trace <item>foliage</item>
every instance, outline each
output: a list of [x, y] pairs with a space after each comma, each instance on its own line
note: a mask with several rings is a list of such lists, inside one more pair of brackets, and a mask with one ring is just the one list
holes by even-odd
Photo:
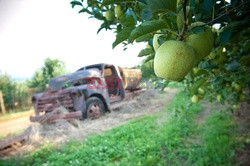
[[102, 134], [89, 137], [83, 142], [75, 141], [71, 141], [64, 146], [60, 148], [47, 145], [25, 158], [15, 158], [6, 161], [2, 161], [2, 165], [63, 165], [67, 164], [74, 165], [167, 165], [232, 165], [235, 147], [234, 144], [234, 124], [232, 118], [229, 114], [216, 112], [211, 110], [208, 118], [204, 120], [203, 124], [198, 125], [197, 120], [203, 115], [202, 111], [204, 111], [199, 104], [194, 104], [187, 107], [189, 100], [187, 93], [180, 93], [175, 98], [171, 104], [161, 113], [157, 115], [153, 115], [133, 120], [128, 123], [115, 128]]
[[[186, 40], [192, 34], [199, 34], [203, 32], [208, 28], [213, 29], [214, 40], [212, 54], [216, 56], [210, 56], [196, 63], [195, 67], [199, 72], [194, 73], [192, 70], [181, 82], [186, 86], [186, 90], [192, 95], [198, 94], [198, 89], [203, 88], [212, 101], [215, 99], [217, 94], [222, 95], [222, 104], [226, 99], [229, 104], [234, 104], [240, 101], [240, 95], [244, 95], [249, 89], [250, 82], [249, 69], [250, 64], [249, 47], [249, 36], [250, 32], [248, 27], [250, 23], [249, 6], [249, 1], [245, 0], [231, 0], [230, 3], [224, 0], [132, 0], [88, 0], [83, 2], [83, 0], [75, 0], [71, 2], [72, 7], [78, 6], [81, 8], [79, 13], [87, 13], [92, 18], [99, 19], [102, 23], [98, 31], [103, 29], [110, 30], [114, 30], [116, 34], [116, 39], [113, 44], [113, 48], [122, 43], [124, 46], [134, 42], [146, 42], [153, 47], [153, 38], [154, 34], [160, 34], [157, 40], [160, 45], [166, 41], [171, 40]], [[145, 57], [149, 60], [154, 59], [156, 49], [146, 48], [139, 53], [138, 57]], [[122, 12], [113, 19], [107, 20], [105, 16], [107, 12], [116, 14], [115, 7], [120, 5]], [[231, 86], [232, 83], [239, 85], [241, 90], [235, 90], [234, 86]], [[201, 98], [204, 96], [198, 96]]]
[[156, 78], [155, 74], [153, 70], [153, 60], [150, 60], [150, 61], [142, 63], [141, 67], [140, 68], [142, 72], [142, 78]]
[[44, 65], [41, 69], [37, 70], [32, 78], [29, 82], [28, 84], [30, 88], [36, 88], [38, 92], [43, 92], [46, 88], [47, 87], [49, 82], [51, 78], [62, 75], [66, 73], [65, 66], [64, 62], [61, 61], [57, 59], [52, 59], [48, 58], [44, 60]]
[[[31, 105], [31, 101], [30, 100], [31, 96], [36, 92], [34, 91], [38, 91], [40, 92], [45, 90], [46, 86], [51, 78], [61, 75], [65, 73], [65, 66], [63, 62], [59, 60], [55, 59], [55, 60], [47, 58], [44, 63], [44, 65], [40, 70], [36, 71], [32, 79], [27, 82], [19, 82], [13, 81], [11, 77], [7, 74], [1, 73], [0, 71], [0, 91], [2, 91], [4, 99], [4, 101], [7, 111], [10, 112], [10, 110], [23, 108]], [[33, 88], [35, 89], [30, 89]]]
[[26, 84], [27, 83], [21, 83], [13, 81], [9, 75], [5, 74], [4, 74], [0, 72], [0, 91], [2, 91], [4, 100], [5, 108], [6, 106], [7, 110], [14, 109], [18, 107], [22, 107], [30, 105], [30, 101], [27, 99], [29, 95], [29, 90]]

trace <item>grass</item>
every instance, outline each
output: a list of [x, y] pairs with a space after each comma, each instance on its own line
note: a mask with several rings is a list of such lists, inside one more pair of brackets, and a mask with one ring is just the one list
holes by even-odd
[[28, 110], [23, 111], [17, 110], [13, 111], [15, 112], [6, 113], [5, 115], [1, 115], [0, 118], [0, 122], [7, 121], [13, 119], [22, 117], [30, 115], [33, 113], [34, 113], [34, 109], [30, 109]]
[[89, 165], [232, 165], [235, 150], [234, 139], [234, 133], [235, 125], [230, 115], [222, 112], [214, 111], [206, 118], [202, 124], [198, 125], [197, 120], [202, 114], [203, 108], [198, 104], [188, 105], [190, 98], [184, 93], [179, 93], [166, 109], [162, 113], [133, 120], [128, 123], [115, 128], [100, 135], [93, 135], [86, 140], [81, 142], [73, 140], [61, 147], [57, 147], [52, 145], [47, 145], [23, 158], [14, 158], [3, 161], [0, 160], [0, 165]]

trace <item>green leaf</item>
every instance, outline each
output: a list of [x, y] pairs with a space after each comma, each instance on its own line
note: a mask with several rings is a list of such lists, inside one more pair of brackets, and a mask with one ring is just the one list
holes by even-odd
[[213, 1], [211, 0], [204, 0], [204, 2], [202, 4], [202, 9], [206, 12], [211, 13], [211, 12], [213, 5]]
[[147, 34], [154, 32], [161, 29], [166, 28], [167, 25], [166, 22], [165, 22], [161, 20], [153, 20], [149, 21], [146, 21], [144, 22], [133, 30], [129, 39], [130, 39], [130, 42], [132, 42], [139, 37], [140, 37]]
[[169, 82], [170, 81], [164, 80], [164, 83], [163, 81], [161, 90], [162, 91], [168, 86]]
[[140, 37], [139, 36], [136, 40], [136, 42], [144, 42], [149, 40], [154, 36], [151, 34], [148, 34], [144, 35]]
[[176, 12], [177, 0], [146, 0], [147, 4], [153, 13], [159, 13], [171, 11]]
[[81, 6], [82, 6], [82, 3], [78, 1], [71, 1], [70, 3], [72, 6], [73, 9], [76, 5]]
[[[183, 29], [184, 21], [184, 16], [183, 7], [179, 12], [177, 16], [177, 26], [179, 31], [181, 31]], [[186, 8], [186, 11], [187, 17], [190, 10], [190, 8], [188, 5]]]
[[234, 71], [239, 69], [241, 66], [241, 64], [235, 60], [231, 62], [231, 64], [230, 62], [226, 68], [226, 70], [230, 71]]
[[119, 44], [125, 40], [127, 40], [129, 37], [131, 33], [134, 28], [132, 27], [129, 27], [125, 28], [119, 32], [117, 33], [115, 42], [112, 44], [113, 49]]
[[199, 26], [192, 28], [190, 31], [190, 33], [196, 34], [204, 32], [204, 27], [200, 26]]
[[148, 55], [144, 62], [145, 63], [153, 59], [154, 59], [155, 55], [156, 54], [151, 54], [149, 57]]
[[229, 28], [225, 28], [220, 34], [220, 42], [223, 44], [227, 44], [227, 43], [230, 39], [232, 32], [232, 27], [227, 27]]
[[190, 94], [191, 96], [195, 95], [195, 94], [198, 90], [207, 80], [208, 79], [201, 79], [197, 81], [196, 81], [190, 89]]
[[152, 18], [153, 15], [151, 10], [148, 8], [144, 8], [141, 13], [141, 17], [145, 20], [149, 20], [148, 19]]
[[124, 14], [120, 19], [120, 23], [125, 27], [135, 27], [136, 23], [136, 22], [132, 14]]
[[250, 65], [250, 55], [246, 56], [242, 56], [240, 60], [241, 64], [249, 67]]
[[203, 75], [207, 76], [209, 74], [207, 70], [201, 69], [195, 74], [194, 73], [194, 77], [197, 77]]
[[148, 55], [153, 53], [155, 52], [151, 49], [153, 48], [146, 48], [142, 50], [141, 50], [139, 54], [138, 53], [138, 57], [140, 57]]
[[78, 13], [84, 13], [85, 12], [89, 14], [93, 14], [86, 8], [81, 9]]
[[97, 32], [97, 34], [103, 29], [105, 28], [107, 31], [107, 29], [111, 29], [107, 23], [105, 21], [104, 24], [103, 22]]
[[189, 31], [190, 30], [197, 27], [201, 27], [205, 26], [205, 23], [201, 22], [196, 22], [192, 23], [189, 27]]
[[135, 0], [103, 0], [102, 5], [103, 6], [107, 6], [108, 5], [120, 3], [125, 2], [135, 2]]
[[195, 0], [190, 0], [190, 7], [193, 11], [195, 8]]

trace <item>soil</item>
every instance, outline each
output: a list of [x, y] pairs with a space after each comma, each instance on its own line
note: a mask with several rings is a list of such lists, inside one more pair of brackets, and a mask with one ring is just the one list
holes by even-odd
[[21, 130], [28, 128], [31, 124], [31, 122], [29, 120], [29, 115], [26, 116], [17, 118], [16, 118], [6, 121], [0, 122], [0, 127], [1, 125], [0, 131], [0, 135], [8, 135], [10, 134], [18, 131]]
[[[29, 128], [31, 131], [29, 137], [23, 144], [15, 146], [11, 149], [7, 149], [0, 152], [0, 158], [8, 158], [12, 156], [22, 156], [31, 152], [32, 152], [43, 145], [49, 143], [60, 145], [73, 139], [83, 141], [91, 134], [97, 134], [102, 132], [113, 128], [117, 126], [125, 123], [132, 119], [155, 113], [160, 111], [172, 100], [174, 96], [178, 91], [177, 89], [172, 89], [166, 88], [163, 92], [159, 90], [147, 90], [146, 92], [139, 95], [130, 100], [117, 103], [116, 104], [116, 109], [106, 114], [100, 118], [92, 120], [77, 120], [77, 119], [70, 121], [60, 120], [55, 123], [51, 124], [45, 124], [33, 123]], [[59, 112], [63, 112], [68, 111], [63, 108], [58, 108]]]

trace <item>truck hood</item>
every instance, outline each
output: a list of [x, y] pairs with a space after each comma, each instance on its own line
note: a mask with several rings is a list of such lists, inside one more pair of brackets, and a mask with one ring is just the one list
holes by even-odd
[[62, 89], [65, 84], [69, 84], [75, 82], [79, 80], [83, 80], [87, 78], [92, 77], [101, 78], [101, 74], [100, 70], [96, 68], [92, 68], [92, 69], [83, 70], [79, 71], [69, 74], [57, 77], [54, 78], [50, 80], [49, 85], [49, 91], [57, 91], [61, 89]]

